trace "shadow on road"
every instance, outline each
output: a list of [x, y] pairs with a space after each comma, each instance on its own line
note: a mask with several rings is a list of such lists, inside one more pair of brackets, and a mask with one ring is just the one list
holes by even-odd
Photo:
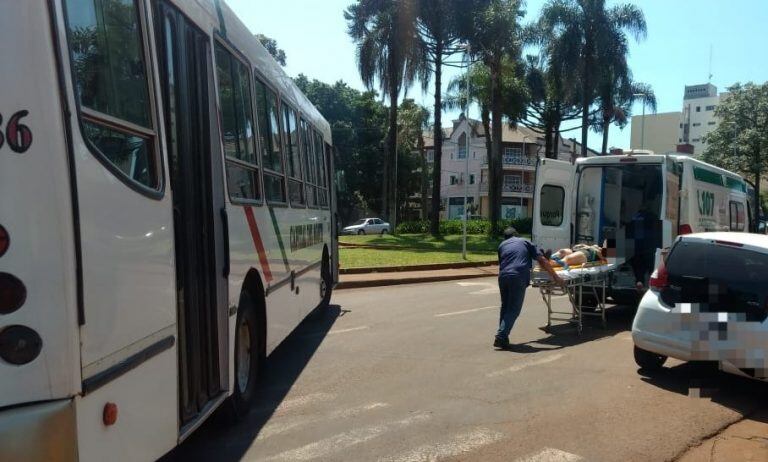
[[[765, 408], [765, 402], [764, 398], [768, 393], [768, 383], [750, 379], [719, 371], [715, 362], [688, 362], [669, 367], [665, 367], [658, 371], [650, 372], [642, 369], [638, 370], [642, 381], [665, 390], [694, 398], [708, 399], [743, 415], [747, 415], [761, 408]], [[764, 412], [761, 419], [765, 418]]]
[[606, 327], [603, 329], [600, 317], [585, 316], [583, 320], [583, 330], [581, 335], [579, 336], [575, 325], [564, 321], [559, 321], [548, 328], [540, 328], [549, 335], [545, 337], [524, 343], [512, 346], [508, 351], [519, 353], [532, 353], [565, 348], [613, 336], [621, 332], [630, 330], [635, 311], [634, 307], [628, 306], [611, 306], [606, 311]]
[[233, 425], [226, 420], [224, 413], [219, 411], [209, 419], [183, 443], [161, 459], [162, 462], [191, 461], [240, 461], [261, 430], [275, 412], [338, 318], [348, 312], [337, 305], [331, 305], [325, 312], [314, 313], [304, 320], [266, 360], [258, 388], [255, 408], [241, 421]]

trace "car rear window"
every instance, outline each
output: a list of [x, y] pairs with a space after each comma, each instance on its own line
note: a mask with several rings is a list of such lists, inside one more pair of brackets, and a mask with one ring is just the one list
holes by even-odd
[[732, 246], [683, 240], [674, 246], [666, 262], [668, 273], [669, 287], [662, 292], [662, 298], [665, 303], [672, 305], [679, 303], [698, 303], [702, 312], [744, 312], [748, 321], [763, 321], [766, 317], [766, 310], [768, 298], [768, 255]]

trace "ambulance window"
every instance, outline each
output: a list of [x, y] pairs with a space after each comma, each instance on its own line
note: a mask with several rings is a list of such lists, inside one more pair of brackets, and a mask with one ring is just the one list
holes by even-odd
[[745, 209], [744, 204], [733, 201], [730, 201], [729, 205], [730, 217], [730, 231], [744, 231], [746, 223], [745, 216]]
[[76, 92], [84, 137], [92, 149], [118, 177], [127, 178], [131, 186], [140, 186], [139, 191], [160, 189], [160, 173], [149, 93], [148, 76], [144, 53], [142, 26], [139, 9], [133, 0], [110, 1], [102, 0], [67, 0], [65, 4], [67, 16], [67, 32]]
[[558, 227], [563, 223], [565, 191], [563, 187], [551, 185], [544, 185], [541, 190], [540, 201], [540, 218], [542, 225]]

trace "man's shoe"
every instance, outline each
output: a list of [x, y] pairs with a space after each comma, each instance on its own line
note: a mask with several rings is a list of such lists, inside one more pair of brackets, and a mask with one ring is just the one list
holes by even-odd
[[493, 343], [493, 347], [501, 349], [508, 349], [510, 346], [509, 340], [505, 339], [496, 338]]

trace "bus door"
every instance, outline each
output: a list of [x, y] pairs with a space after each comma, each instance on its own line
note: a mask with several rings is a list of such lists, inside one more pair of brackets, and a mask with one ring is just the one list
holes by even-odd
[[575, 172], [575, 166], [568, 162], [550, 159], [541, 159], [537, 167], [533, 217], [532, 242], [541, 248], [556, 250], [562, 248], [570, 247], [572, 234], [573, 196], [573, 188]]
[[210, 61], [210, 39], [171, 5], [161, 1], [157, 22], [159, 63], [161, 63], [170, 177], [173, 197], [176, 267], [176, 287], [178, 308], [180, 417], [183, 426], [199, 417], [207, 403], [226, 390], [227, 372], [225, 341], [227, 337], [226, 261], [223, 230], [225, 219], [221, 165], [213, 159], [211, 136], [213, 124], [209, 114], [217, 114], [211, 96], [212, 67]]

